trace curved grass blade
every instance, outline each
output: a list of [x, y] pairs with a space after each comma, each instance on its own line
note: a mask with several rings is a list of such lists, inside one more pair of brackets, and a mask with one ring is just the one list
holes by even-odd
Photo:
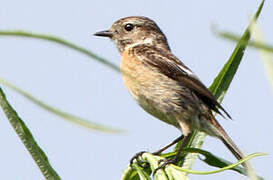
[[29, 152], [36, 163], [40, 169], [42, 173], [47, 180], [59, 180], [61, 179], [57, 173], [51, 166], [45, 154], [36, 142], [28, 128], [27, 128], [25, 124], [20, 118], [16, 112], [11, 106], [7, 100], [5, 95], [0, 86], [0, 105], [6, 115], [6, 116], [19, 137]]
[[[188, 149], [184, 149], [184, 153], [185, 152], [197, 153], [202, 155], [206, 158], [199, 159], [211, 166], [218, 167], [218, 168], [222, 168], [228, 166], [232, 164], [231, 162], [224, 159], [216, 156], [209, 152], [201, 149], [195, 148], [186, 148]], [[235, 166], [235, 167], [228, 169], [235, 171], [244, 175], [248, 175], [247, 174], [245, 170], [245, 169], [239, 166]]]
[[[232, 164], [231, 162], [219, 157], [218, 157], [211, 153], [207, 151], [201, 149], [195, 148], [186, 148], [183, 150], [183, 154], [185, 152], [192, 153], [196, 153], [200, 154], [204, 156], [204, 158], [199, 157], [200, 160], [211, 166], [221, 168], [229, 165]], [[229, 170], [233, 170], [244, 175], [247, 175], [245, 169], [239, 166], [237, 166]], [[162, 155], [162, 157], [167, 158], [173, 158], [176, 154], [176, 152], [170, 152]]]
[[[254, 48], [260, 49], [264, 51], [273, 53], [273, 46], [268, 44], [266, 44], [260, 40], [259, 40], [255, 38], [257, 40], [247, 42], [243, 42], [244, 44]], [[233, 33], [227, 32], [218, 32], [219, 36], [223, 38], [237, 42], [240, 40], [240, 36], [237, 35]], [[255, 32], [254, 34], [256, 34]]]
[[23, 37], [32, 38], [49, 41], [52, 42], [59, 44], [74, 50], [83, 54], [86, 55], [92, 59], [94, 59], [119, 73], [120, 70], [119, 67], [109, 61], [104, 58], [103, 58], [88, 50], [88, 49], [77, 45], [64, 39], [58, 37], [56, 36], [29, 32], [23, 31], [16, 30], [18, 31], [0, 31], [0, 35], [5, 36], [12, 36]]
[[268, 154], [262, 153], [254, 153], [252, 154], [251, 154], [242, 159], [235, 163], [216, 170], [210, 171], [198, 171], [187, 169], [182, 168], [171, 164], [170, 166], [182, 172], [191, 173], [189, 174], [206, 175], [213, 174], [221, 172], [227, 170], [231, 169], [249, 160], [255, 157], [264, 156]]
[[[221, 168], [228, 166], [232, 164], [234, 164], [233, 163], [222, 158], [218, 157], [211, 153], [207, 151], [201, 149], [195, 148], [185, 148], [187, 149], [183, 149], [183, 153], [196, 153], [200, 154], [204, 156], [204, 158], [201, 158], [199, 157], [200, 160], [211, 166]], [[245, 169], [239, 166], [236, 166], [228, 170], [232, 170], [235, 171], [239, 173], [247, 176], [247, 173]], [[173, 158], [176, 154], [176, 152], [168, 152], [170, 153], [166, 153], [162, 155], [161, 156], [161, 157], [168, 158]], [[258, 176], [259, 180], [262, 180], [263, 178]], [[254, 153], [257, 154], [261, 154], [265, 155], [267, 154], [261, 153]]]
[[[240, 39], [236, 46], [227, 62], [217, 76], [213, 82], [209, 89], [215, 96], [218, 100], [220, 102], [222, 101], [226, 92], [229, 87], [238, 68], [244, 54], [246, 48], [246, 44], [242, 42], [246, 42], [249, 41], [251, 34], [249, 29], [252, 23], [256, 21], [259, 16], [263, 6], [264, 2], [264, 0], [260, 3], [259, 7], [251, 21], [249, 25]], [[194, 131], [189, 141], [191, 143], [187, 143], [186, 147], [202, 148], [201, 147], [202, 145], [206, 136], [206, 134], [202, 132]], [[196, 154], [188, 154], [183, 158], [182, 167], [182, 168], [186, 169], [190, 169], [192, 166], [197, 156]]]
[[35, 104], [44, 109], [66, 120], [75, 124], [91, 130], [94, 130], [109, 133], [120, 133], [125, 131], [118, 129], [116, 129], [112, 128], [100, 125], [101, 124], [94, 123], [76, 116], [71, 114], [57, 109], [39, 100], [28, 93], [19, 88], [12, 84], [0, 78], [0, 83], [12, 89], [26, 98]]

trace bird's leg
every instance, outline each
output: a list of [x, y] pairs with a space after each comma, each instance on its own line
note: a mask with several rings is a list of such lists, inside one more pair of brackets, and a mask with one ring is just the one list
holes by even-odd
[[[182, 135], [180, 136], [174, 140], [169, 144], [163, 147], [157, 151], [152, 153], [154, 155], [158, 155], [160, 154], [167, 149], [173, 145], [177, 143], [185, 137]], [[135, 159], [136, 159], [139, 164], [142, 162], [139, 161], [139, 157], [143, 155], [141, 154], [148, 152], [146, 151], [142, 151], [137, 153], [131, 158], [130, 162], [130, 166], [132, 164]]]
[[157, 151], [152, 153], [154, 155], [159, 155], [160, 154], [167, 149], [173, 145], [177, 143], [185, 137], [182, 135], [180, 136], [174, 140], [169, 144], [163, 147]]
[[170, 159], [165, 159], [161, 160], [163, 161], [163, 164], [162, 164], [158, 167], [155, 169], [153, 174], [154, 174], [158, 171], [157, 170], [164, 168], [169, 164], [172, 164], [176, 162], [180, 156], [180, 155], [188, 140], [190, 136], [190, 134], [188, 134], [188, 135], [184, 137], [180, 146], [177, 152], [177, 153], [174, 158]]

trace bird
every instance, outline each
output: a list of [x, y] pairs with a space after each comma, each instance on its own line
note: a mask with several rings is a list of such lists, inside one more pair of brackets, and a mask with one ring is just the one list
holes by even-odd
[[[107, 30], [97, 32], [93, 35], [110, 38], [115, 44], [121, 56], [121, 62], [120, 67], [123, 81], [130, 93], [136, 101], [144, 110], [165, 123], [172, 125], [180, 130], [182, 135], [170, 144], [171, 145], [181, 140], [181, 145], [176, 155], [173, 159], [166, 160], [159, 168], [163, 168], [170, 163], [175, 163], [178, 159], [180, 154], [193, 131], [198, 130], [221, 140], [239, 161], [244, 156], [237, 146], [218, 122], [212, 113], [214, 112], [231, 119], [229, 113], [218, 103], [216, 98], [192, 71], [172, 53], [166, 37], [157, 24], [152, 19], [142, 16], [129, 16], [118, 20]], [[168, 147], [169, 145], [154, 153], [156, 154], [160, 153]], [[247, 165], [243, 164], [244, 168]]]

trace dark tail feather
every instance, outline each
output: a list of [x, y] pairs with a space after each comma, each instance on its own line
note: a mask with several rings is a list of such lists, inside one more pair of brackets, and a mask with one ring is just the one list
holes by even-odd
[[[216, 135], [218, 138], [222, 140], [222, 141], [226, 146], [233, 154], [238, 160], [240, 160], [245, 157], [244, 156], [243, 154], [232, 140], [227, 134], [225, 131], [217, 121], [214, 118], [209, 120], [212, 120], [210, 121], [216, 129], [218, 133]], [[253, 169], [253, 168], [249, 162], [246, 162], [242, 163], [242, 165], [245, 169], [247, 174], [250, 178], [250, 179], [254, 179], [257, 180], [258, 178], [255, 173]]]
[[[235, 144], [229, 136], [225, 133], [223, 137], [221, 137], [222, 142], [226, 145], [226, 146], [238, 160], [240, 160], [244, 158], [244, 155], [243, 154]], [[242, 163], [242, 166], [247, 170], [249, 169], [249, 165], [248, 167], [247, 163]]]
[[[216, 122], [216, 119], [214, 123], [218, 125], [215, 126], [219, 134], [218, 135], [218, 136], [226, 146], [238, 160], [240, 160], [245, 157], [244, 156], [243, 154], [236, 145], [233, 141], [227, 134], [225, 131], [217, 121]], [[246, 163], [242, 163], [243, 167], [247, 169], [247, 167], [248, 167]]]
[[[222, 137], [221, 138], [222, 141], [226, 146], [233, 154], [233, 155], [239, 160], [243, 158], [244, 158], [244, 157], [243, 153], [242, 153], [231, 139], [225, 132], [226, 131], [222, 131], [224, 132]], [[253, 168], [249, 162], [245, 162], [241, 165], [245, 168], [246, 174], [250, 179], [257, 180], [261, 178], [258, 178], [253, 169]]]
[[222, 141], [226, 146], [233, 154], [239, 161], [240, 159], [244, 158], [244, 155], [243, 154], [238, 148], [229, 136], [227, 136], [226, 132], [221, 139]]

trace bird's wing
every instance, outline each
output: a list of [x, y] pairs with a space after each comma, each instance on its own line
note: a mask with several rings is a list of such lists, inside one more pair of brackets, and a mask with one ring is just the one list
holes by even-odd
[[231, 116], [227, 112], [217, 101], [215, 97], [202, 82], [198, 79], [196, 75], [177, 58], [169, 51], [164, 50], [156, 48], [152, 46], [142, 45], [134, 47], [135, 56], [136, 54], [139, 59], [148, 64], [156, 68], [160, 72], [164, 74], [170, 78], [175, 80], [187, 87], [193, 92], [212, 110], [222, 115], [218, 108], [221, 109], [231, 120]]

